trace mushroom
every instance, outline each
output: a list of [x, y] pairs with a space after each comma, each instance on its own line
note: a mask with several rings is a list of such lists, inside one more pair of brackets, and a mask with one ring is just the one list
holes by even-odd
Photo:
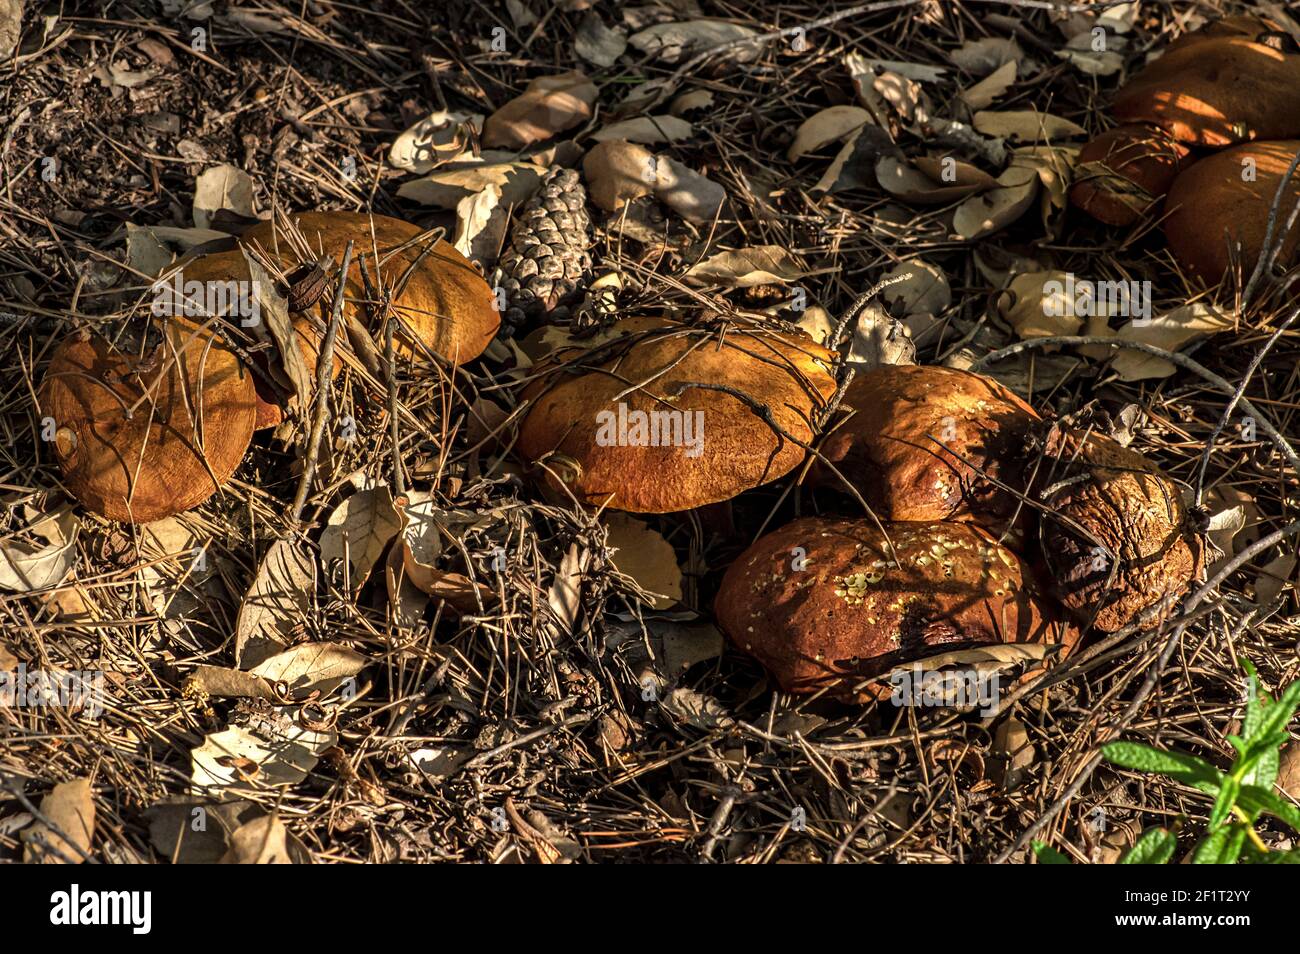
[[[1219, 283], [1234, 261], [1239, 261], [1245, 274], [1250, 275], [1264, 247], [1269, 212], [1279, 185], [1300, 148], [1300, 139], [1244, 144], [1202, 159], [1177, 177], [1166, 199], [1168, 214], [1162, 226], [1174, 258], [1194, 276], [1209, 286]], [[1300, 177], [1293, 177], [1288, 183], [1276, 230], [1280, 237], [1285, 227], [1285, 214], [1300, 197]], [[1276, 263], [1285, 268], [1294, 263], [1300, 232], [1292, 230], [1283, 243]]]
[[238, 466], [250, 442], [256, 414], [253, 377], [234, 354], [209, 331], [183, 319], [171, 319], [163, 329], [164, 341], [142, 361], [123, 354], [101, 338], [70, 338], [61, 343], [51, 359], [40, 392], [41, 413], [54, 421], [53, 445], [68, 491], [86, 508], [110, 520], [137, 523], [156, 521], [199, 505], [224, 485]]
[[1040, 524], [1041, 549], [1059, 600], [1082, 622], [1112, 633], [1137, 620], [1140, 614], [1163, 600], [1180, 596], [1201, 570], [1202, 546], [1190, 523], [1177, 485], [1141, 454], [1099, 434], [1053, 427], [1048, 433], [1045, 450], [1055, 465], [1044, 464], [1040, 471], [1039, 496], [1045, 507]]
[[[997, 381], [971, 372], [935, 366], [883, 365], [858, 375], [845, 393], [844, 404], [855, 412], [826, 436], [809, 476], [815, 484], [842, 488], [844, 479], [850, 480], [881, 519], [898, 521], [969, 520], [1000, 522], [1016, 512], [1017, 496], [1000, 488], [995, 481], [1014, 484], [1018, 476], [1015, 471], [1031, 428], [1041, 419], [1031, 407]], [[821, 462], [824, 457], [842, 474], [843, 479]]]
[[[399, 357], [409, 357], [421, 362], [436, 357], [460, 365], [479, 357], [496, 334], [500, 324], [494, 293], [472, 263], [446, 241], [428, 242], [426, 231], [413, 224], [380, 215], [346, 212], [305, 212], [290, 218], [315, 255], [327, 255], [340, 262], [348, 240], [354, 241], [354, 262], [349, 272], [347, 293], [349, 313], [356, 315], [358, 303], [368, 301], [362, 274], [363, 265], [373, 285], [381, 272], [384, 286], [392, 295], [392, 310], [400, 322], [395, 344]], [[292, 246], [270, 220], [245, 231], [239, 240], [246, 245], [256, 243], [285, 262], [294, 262]], [[376, 249], [380, 268], [376, 270]]]
[[1080, 152], [1074, 182], [1069, 195], [1072, 203], [1103, 223], [1116, 226], [1129, 226], [1146, 215], [1168, 191], [1175, 177], [1188, 161], [1189, 149], [1155, 126], [1144, 124], [1126, 124], [1107, 131], [1087, 143]]
[[[212, 252], [182, 262], [175, 274], [163, 279], [169, 286], [174, 282], [182, 288], [189, 282], [250, 282], [251, 277], [244, 251], [237, 249]], [[253, 359], [261, 365], [262, 374], [253, 373], [257, 407], [255, 430], [277, 426], [283, 418], [286, 399], [270, 384], [265, 352], [256, 352]], [[300, 353], [314, 385], [321, 335], [305, 308], [315, 304], [315, 299], [302, 309], [292, 309], [292, 325]], [[337, 376], [343, 366], [337, 355], [333, 359], [331, 377]], [[165, 309], [166, 313], [177, 313], [179, 309], [176, 302]], [[283, 267], [292, 269], [291, 260], [282, 262]]]
[[1285, 139], [1300, 136], [1300, 56], [1279, 51], [1243, 35], [1211, 35], [1194, 42], [1171, 46], [1163, 55], [1141, 71], [1117, 93], [1111, 111], [1121, 123], [1148, 123], [1161, 127], [1182, 143], [1220, 147], [1251, 140]]
[[825, 688], [840, 698], [862, 700], [880, 696], [867, 682], [891, 669], [943, 651], [1006, 643], [1074, 644], [1078, 632], [1058, 618], [1049, 604], [1038, 597], [1030, 573], [1018, 557], [981, 528], [967, 523], [917, 522], [876, 523], [866, 520], [802, 518], [761, 538], [735, 560], [724, 576], [715, 603], [716, 620], [734, 644], [760, 661], [784, 691], [803, 694]]
[[553, 488], [560, 483], [582, 503], [633, 512], [668, 513], [728, 500], [744, 491], [779, 478], [800, 463], [813, 436], [813, 421], [837, 387], [830, 368], [834, 355], [800, 332], [775, 330], [759, 324], [731, 324], [720, 330], [646, 318], [629, 318], [616, 325], [615, 336], [586, 351], [565, 350], [536, 369], [539, 376], [520, 396], [531, 405], [522, 423], [517, 446], [523, 458], [537, 463]]

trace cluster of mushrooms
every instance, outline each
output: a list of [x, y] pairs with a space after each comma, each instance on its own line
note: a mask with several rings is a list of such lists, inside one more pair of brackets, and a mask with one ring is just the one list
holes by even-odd
[[[266, 360], [267, 320], [246, 329], [233, 313], [205, 313], [205, 301], [173, 297], [166, 307], [153, 309], [152, 336], [141, 336], [133, 349], [94, 335], [76, 334], [57, 344], [39, 394], [41, 414], [53, 422], [52, 446], [69, 493], [90, 510], [112, 521], [150, 523], [201, 505], [231, 478], [243, 459], [255, 430], [277, 425], [296, 396], [281, 370]], [[416, 225], [381, 216], [342, 212], [316, 212], [294, 216], [289, 223], [263, 222], [221, 247], [180, 261], [176, 271], [177, 287], [209, 287], [232, 282], [253, 283], [249, 252], [274, 268], [298, 355], [282, 355], [283, 360], [301, 358], [305, 379], [315, 383], [318, 357], [333, 296], [320, 294], [329, 281], [323, 267], [340, 260], [349, 241], [355, 254], [346, 281], [343, 320], [356, 329], [375, 323], [371, 306], [388, 286], [400, 283], [400, 292], [390, 304], [402, 332], [395, 334], [394, 353], [418, 362], [440, 358], [460, 363], [479, 356], [495, 336], [500, 320], [490, 288], [471, 263], [445, 241], [433, 241]], [[330, 371], [337, 375], [343, 364], [335, 357]]]
[[[1070, 201], [1106, 225], [1128, 226], [1163, 211], [1162, 229], [1172, 255], [1190, 276], [1212, 286], [1237, 269], [1249, 277], [1268, 239], [1270, 207], [1300, 147], [1300, 58], [1289, 35], [1256, 16], [1233, 16], [1212, 23], [1171, 43], [1161, 56], [1126, 83], [1115, 96], [1111, 111], [1120, 124], [1084, 145]], [[1280, 249], [1279, 263], [1290, 266], [1299, 238], [1294, 229]], [[1284, 186], [1285, 211], [1300, 199], [1300, 182], [1293, 176]]]
[[[825, 490], [830, 515], [800, 518], [756, 540], [725, 572], [714, 604], [717, 622], [736, 646], [758, 659], [786, 692], [822, 692], [857, 702], [882, 695], [882, 677], [894, 667], [947, 652], [996, 644], [1034, 643], [1067, 653], [1087, 626], [1106, 632], [1154, 624], [1153, 610], [1168, 608], [1201, 570], [1201, 546], [1175, 484], [1144, 457], [1101, 434], [1048, 423], [1002, 384], [978, 374], [936, 366], [884, 365], [855, 377], [825, 428], [816, 427], [836, 390], [835, 356], [799, 332], [737, 321], [709, 328], [633, 318], [584, 350], [558, 354], [544, 363], [522, 396], [529, 404], [517, 445], [556, 490], [585, 505], [642, 513], [668, 513], [719, 503], [805, 467], [806, 484]], [[623, 415], [702, 414], [703, 453], [633, 440], [618, 445], [597, 441], [596, 419], [624, 404]]]

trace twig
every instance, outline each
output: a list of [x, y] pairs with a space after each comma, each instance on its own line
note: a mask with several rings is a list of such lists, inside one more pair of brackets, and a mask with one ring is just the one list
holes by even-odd
[[296, 492], [291, 510], [291, 520], [295, 525], [300, 523], [302, 511], [315, 473], [320, 444], [329, 414], [329, 400], [334, 347], [342, 316], [347, 277], [353, 254], [353, 241], [349, 240], [345, 249], [332, 308], [331, 318], [319, 353], [317, 369], [317, 389], [312, 426], [307, 445], [303, 472]]

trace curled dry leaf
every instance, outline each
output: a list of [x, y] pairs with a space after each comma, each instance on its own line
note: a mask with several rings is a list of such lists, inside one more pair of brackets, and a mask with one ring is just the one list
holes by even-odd
[[866, 305], [858, 316], [847, 361], [861, 370], [867, 370], [885, 365], [916, 365], [916, 348], [905, 325], [887, 313], [878, 301], [872, 301]]
[[279, 292], [275, 283], [248, 248], [241, 246], [241, 251], [245, 260], [254, 292], [260, 308], [260, 321], [254, 331], [266, 333], [275, 346], [275, 359], [269, 364], [272, 372], [287, 382], [298, 407], [303, 408], [310, 406], [316, 387], [313, 368], [309, 368], [303, 355], [299, 334], [293, 325], [286, 297]]
[[998, 187], [998, 180], [974, 166], [951, 157], [916, 157], [908, 164], [893, 156], [882, 156], [875, 166], [877, 180], [884, 190], [906, 202], [923, 205], [946, 203]]
[[465, 164], [439, 170], [421, 178], [404, 183], [398, 188], [398, 196], [427, 206], [456, 211], [462, 201], [480, 193], [490, 185], [500, 189], [500, 201], [508, 206], [518, 206], [530, 199], [539, 190], [544, 170], [530, 162], [498, 162]]
[[482, 141], [485, 146], [520, 149], [550, 138], [558, 133], [574, 127], [590, 119], [597, 92], [595, 84], [581, 71], [570, 71], [557, 75], [538, 77], [531, 81], [523, 94], [508, 102], [489, 117], [484, 123]]
[[489, 184], [479, 193], [465, 197], [456, 207], [457, 224], [453, 246], [469, 260], [488, 268], [495, 262], [504, 243], [510, 220], [509, 209], [503, 202], [500, 187]]
[[736, 723], [721, 702], [715, 698], [687, 688], [672, 689], [663, 700], [663, 707], [676, 718], [693, 727], [708, 731], [732, 728]]
[[385, 485], [366, 490], [359, 491], [346, 499], [331, 513], [320, 539], [321, 559], [328, 568], [334, 560], [348, 560], [348, 585], [353, 592], [360, 590], [383, 551], [400, 529], [401, 523], [389, 488]]
[[985, 110], [1010, 89], [1017, 79], [1018, 65], [1016, 61], [1011, 59], [979, 81], [961, 92], [960, 97], [972, 111]]
[[1014, 161], [997, 179], [998, 187], [966, 199], [954, 211], [953, 228], [957, 237], [969, 241], [996, 232], [1018, 220], [1031, 205], [1037, 196], [1040, 183], [1037, 171]]
[[680, 116], [696, 111], [706, 109], [714, 103], [714, 96], [710, 90], [698, 89], [681, 94], [674, 98], [669, 108], [671, 115]]
[[998, 296], [997, 305], [1000, 317], [1009, 324], [1021, 339], [1075, 334], [1083, 324], [1083, 318], [1076, 316], [1075, 300], [1069, 296], [1070, 283], [1066, 273], [1058, 271], [1024, 273], [1013, 278], [1008, 289]]
[[675, 142], [688, 139], [694, 134], [692, 123], [672, 115], [638, 117], [611, 124], [603, 129], [591, 134], [591, 138], [599, 142], [618, 140], [644, 144], [654, 144]]
[[23, 859], [24, 864], [80, 864], [91, 849], [96, 822], [96, 812], [90, 780], [85, 778], [57, 784], [41, 801], [41, 812], [52, 824], [52, 828], [40, 821], [23, 833], [24, 848]]
[[1007, 111], [981, 111], [974, 113], [973, 122], [975, 129], [984, 135], [1025, 142], [1049, 142], [1085, 135], [1086, 130], [1074, 123], [1059, 116], [1033, 110]]
[[605, 141], [592, 148], [584, 158], [583, 171], [591, 199], [600, 208], [609, 212], [618, 211], [627, 201], [651, 194], [657, 184], [657, 161], [653, 153], [639, 145], [624, 141]]
[[128, 222], [126, 226], [126, 264], [135, 271], [151, 278], [156, 277], [171, 265], [174, 258], [173, 254], [151, 228], [139, 226]]
[[235, 659], [240, 669], [250, 669], [287, 647], [293, 640], [294, 631], [311, 613], [316, 586], [314, 562], [291, 540], [277, 540], [270, 548], [259, 565], [253, 583], [243, 601], [236, 621], [235, 640]]
[[805, 120], [797, 130], [793, 141], [787, 151], [787, 159], [791, 162], [832, 142], [839, 141], [871, 121], [871, 115], [863, 108], [851, 105], [840, 105], [824, 109]]
[[605, 514], [608, 546], [615, 551], [612, 558], [615, 567], [619, 572], [635, 581], [638, 587], [652, 597], [650, 605], [655, 609], [665, 609], [680, 601], [682, 594], [682, 575], [673, 546], [660, 534], [644, 522], [621, 512], [611, 511]]
[[193, 203], [193, 217], [196, 226], [202, 229], [210, 228], [213, 216], [220, 210], [228, 210], [246, 217], [256, 217], [253, 199], [254, 188], [252, 178], [245, 172], [229, 164], [222, 164], [208, 169], [199, 175], [196, 181]]
[[810, 274], [803, 266], [798, 256], [787, 249], [777, 246], [767, 245], [720, 252], [690, 267], [684, 275], [685, 280], [698, 285], [717, 284], [737, 288], [745, 288], [760, 285], [793, 282]]
[[[442, 569], [435, 564], [443, 550], [443, 538], [460, 539], [473, 530], [488, 526], [493, 518], [466, 511], [450, 511], [440, 508], [430, 493], [411, 490], [398, 510], [401, 523], [401, 542], [404, 577], [419, 590], [428, 595], [446, 602], [460, 612], [473, 613], [494, 600], [494, 593], [490, 588], [462, 574]], [[390, 581], [390, 598], [394, 592]]]
[[423, 174], [460, 155], [468, 144], [472, 135], [482, 130], [484, 118], [482, 114], [459, 111], [438, 110], [432, 113], [399, 135], [389, 150], [389, 163], [394, 167], [408, 172]]

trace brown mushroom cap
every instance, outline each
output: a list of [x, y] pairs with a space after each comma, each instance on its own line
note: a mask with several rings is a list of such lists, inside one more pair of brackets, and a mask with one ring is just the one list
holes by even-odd
[[152, 522], [198, 506], [224, 484], [237, 468], [251, 440], [256, 412], [252, 376], [235, 355], [211, 334], [180, 318], [165, 324], [166, 341], [142, 362], [115, 350], [101, 338], [65, 340], [56, 350], [43, 382], [40, 398], [41, 413], [54, 419], [56, 430], [52, 445], [70, 493], [88, 509], [112, 520], [136, 523]]
[[[184, 261], [176, 271], [165, 280], [169, 283], [177, 281], [183, 284], [192, 281], [207, 283], [211, 282], [250, 281], [251, 277], [246, 258], [240, 249], [214, 252]], [[255, 430], [276, 426], [283, 419], [284, 399], [261, 375], [253, 374], [257, 406]], [[299, 314], [291, 320], [298, 347], [314, 383], [321, 338], [308, 314]], [[331, 378], [336, 377], [342, 368], [342, 363], [336, 353], [332, 362]], [[284, 269], [292, 268], [292, 262], [286, 259], [280, 263]], [[265, 372], [266, 366], [263, 352], [259, 352], [258, 357]], [[325, 307], [318, 304], [316, 310]]]
[[[1269, 211], [1278, 187], [1300, 147], [1298, 140], [1242, 144], [1198, 161], [1176, 178], [1166, 199], [1167, 215], [1162, 225], [1169, 247], [1180, 264], [1205, 284], [1214, 285], [1223, 279], [1235, 255], [1241, 261], [1244, 274], [1249, 276], [1263, 248]], [[1284, 243], [1277, 262], [1284, 267], [1294, 263], [1300, 234], [1293, 230]], [[1288, 210], [1300, 196], [1300, 177], [1289, 180], [1283, 208]], [[1253, 167], [1254, 181], [1243, 181], [1243, 174]], [[1278, 235], [1286, 223], [1279, 219]]]
[[[1044, 462], [1039, 485], [1054, 491], [1042, 500], [1045, 506], [1040, 526], [1043, 555], [1059, 599], [1079, 620], [1111, 633], [1133, 622], [1141, 612], [1169, 595], [1181, 595], [1199, 572], [1202, 547], [1189, 527], [1178, 486], [1144, 456], [1100, 435], [1054, 429], [1048, 436], [1047, 454], [1058, 463]], [[1112, 572], [1111, 554], [1119, 561]]]
[[941, 651], [998, 643], [1072, 643], [1078, 634], [1035, 595], [1031, 576], [1018, 557], [982, 529], [966, 523], [901, 522], [883, 524], [884, 533], [871, 521], [804, 517], [762, 538], [737, 558], [725, 575], [714, 605], [718, 624], [736, 645], [762, 662], [784, 691], [802, 693], [828, 687], [837, 695], [860, 699], [878, 694], [856, 687], [866, 679]]
[[[631, 318], [618, 324], [618, 337], [589, 352], [566, 352], [522, 396], [534, 403], [522, 424], [517, 447], [524, 459], [544, 463], [580, 502], [633, 512], [668, 513], [730, 499], [741, 492], [782, 477], [802, 461], [812, 436], [811, 422], [836, 388], [829, 368], [833, 355], [803, 334], [732, 324], [725, 333], [647, 318]], [[792, 440], [783, 437], [764, 420], [763, 408]], [[669, 440], [648, 444], [666, 431]]]
[[[999, 489], [989, 478], [1014, 484], [1029, 429], [1041, 419], [1031, 407], [997, 381], [971, 372], [935, 366], [885, 365], [857, 375], [845, 394], [844, 404], [856, 412], [828, 434], [819, 451], [848, 479], [882, 520], [909, 521], [1002, 519], [1015, 513], [1016, 496]], [[842, 481], [818, 460], [809, 475], [816, 484], [843, 489]]]
[[1106, 131], [1087, 143], [1081, 150], [1070, 197], [1072, 203], [1103, 223], [1118, 226], [1130, 225], [1142, 218], [1168, 191], [1175, 177], [1186, 164], [1190, 150], [1157, 127], [1144, 124], [1126, 124]]
[[1115, 96], [1112, 112], [1122, 123], [1150, 123], [1160, 126], [1182, 142], [1218, 147], [1251, 140], [1285, 139], [1300, 136], [1300, 56], [1286, 54], [1241, 35], [1219, 35], [1173, 46], [1126, 84]]
[[[425, 232], [416, 225], [380, 215], [345, 212], [306, 212], [291, 217], [315, 253], [328, 255], [340, 263], [348, 240], [354, 241], [354, 261], [349, 273], [347, 296], [354, 302], [364, 301], [365, 287], [361, 274], [362, 257], [373, 282], [376, 272], [374, 251], [378, 248], [385, 287], [394, 288], [410, 268], [409, 278], [393, 302], [393, 310], [419, 343], [400, 333], [396, 341], [399, 356], [425, 361], [427, 351], [458, 365], [480, 356], [501, 325], [492, 290], [473, 265], [450, 244], [442, 240], [433, 245], [420, 238]], [[277, 235], [272, 222], [265, 222], [245, 232], [240, 239], [245, 244], [255, 243], [286, 261], [292, 257], [286, 238]], [[366, 323], [365, 311], [351, 302], [359, 322]]]

